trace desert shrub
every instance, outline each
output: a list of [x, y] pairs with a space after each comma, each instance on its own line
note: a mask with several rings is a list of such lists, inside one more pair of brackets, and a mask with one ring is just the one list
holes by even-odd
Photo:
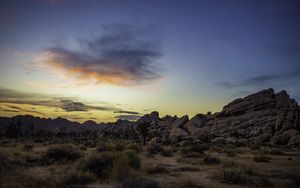
[[116, 143], [114, 147], [115, 151], [123, 151], [125, 149], [125, 145], [121, 143]]
[[264, 154], [260, 153], [261, 154], [255, 154], [253, 158], [254, 161], [257, 162], [269, 162], [270, 161], [270, 157], [269, 157]]
[[203, 157], [203, 163], [206, 164], [210, 164], [208, 165], [215, 164], [219, 164], [220, 162], [220, 160], [218, 158], [214, 157], [213, 157], [209, 154], [205, 154]]
[[199, 168], [187, 165], [180, 167], [175, 170], [176, 171], [180, 172], [189, 171], [199, 171]]
[[137, 152], [143, 151], [142, 150], [142, 149], [139, 145], [135, 143], [130, 143], [132, 144], [128, 144], [126, 147], [126, 149], [133, 150]]
[[136, 151], [132, 150], [127, 150], [123, 152], [127, 157], [128, 158], [128, 162], [130, 166], [131, 167], [136, 170], [140, 169], [141, 165], [140, 159]]
[[107, 178], [109, 175], [113, 167], [113, 162], [115, 157], [113, 153], [109, 152], [105, 152], [98, 154], [90, 156], [90, 157], [82, 161], [81, 165], [83, 170], [86, 171], [90, 172], [94, 174], [100, 178]]
[[96, 144], [95, 143], [91, 141], [86, 141], [88, 142], [85, 142], [84, 146], [88, 148], [92, 148], [96, 147]]
[[273, 187], [273, 184], [272, 183], [268, 178], [264, 177], [256, 176], [258, 177], [255, 177], [252, 179], [253, 183], [254, 186], [257, 187], [264, 187], [262, 188], [269, 187]]
[[148, 154], [156, 154], [162, 151], [163, 147], [159, 144], [152, 144], [154, 145], [149, 145], [146, 150], [147, 150]]
[[130, 177], [132, 171], [140, 168], [140, 159], [135, 151], [131, 150], [127, 150], [123, 152], [104, 152], [91, 156], [83, 161], [81, 164], [81, 168], [85, 171], [88, 171], [96, 175], [100, 178], [104, 179], [110, 177], [115, 180], [116, 180], [120, 181], [125, 179], [126, 178]]
[[278, 149], [271, 149], [268, 153], [272, 155], [284, 155], [285, 154], [282, 150]]
[[184, 156], [191, 154], [189, 153], [194, 153], [203, 154], [204, 151], [209, 149], [210, 146], [208, 144], [204, 144], [196, 143], [198, 144], [194, 144], [190, 146], [182, 148], [181, 150], [181, 154]]
[[95, 178], [92, 174], [84, 172], [79, 171], [73, 168], [67, 167], [59, 168], [61, 167], [56, 167], [51, 173], [51, 175], [41, 176], [32, 175], [29, 173], [24, 173], [23, 171], [17, 170], [14, 171], [8, 174], [7, 175], [3, 180], [4, 181], [0, 181], [0, 187], [19, 188], [19, 187], [26, 188], [50, 188], [59, 187], [63, 188], [74, 187], [83, 187], [87, 184], [95, 180]]
[[49, 148], [46, 153], [46, 158], [51, 160], [55, 162], [56, 161], [57, 161], [76, 160], [82, 156], [82, 153], [78, 150], [72, 146], [70, 145], [57, 145], [59, 146], [54, 146]]
[[123, 153], [120, 153], [115, 159], [113, 163], [113, 167], [110, 176], [113, 180], [121, 181], [129, 178], [132, 174], [132, 169], [129, 163], [129, 159], [127, 155]]
[[172, 187], [181, 188], [200, 188], [204, 187], [195, 181], [191, 179], [187, 178], [181, 178], [179, 179], [174, 182], [171, 182], [168, 186], [167, 184], [167, 188], [174, 188]]
[[101, 142], [97, 148], [97, 151], [100, 152], [104, 152], [115, 151], [115, 145], [112, 143], [108, 143], [102, 142], [102, 144]]
[[23, 149], [23, 150], [27, 151], [31, 151], [33, 149], [33, 145], [29, 144], [24, 144]]
[[203, 154], [195, 152], [189, 152], [191, 153], [187, 153], [183, 154], [183, 157], [188, 158], [199, 158], [203, 156]]
[[134, 187], [139, 188], [160, 188], [160, 186], [158, 182], [154, 180], [146, 178], [141, 177], [139, 178], [130, 179], [124, 182], [122, 186], [122, 188], [136, 188]]
[[173, 155], [173, 148], [169, 146], [168, 147], [164, 147], [161, 152], [161, 155], [165, 157], [172, 157]]
[[165, 173], [169, 173], [169, 170], [164, 166], [166, 165], [162, 164], [158, 163], [160, 164], [153, 164], [146, 167], [146, 173], [151, 174], [155, 174], [160, 173], [158, 174]]
[[36, 143], [44, 143], [45, 141], [41, 138], [35, 138], [33, 141]]
[[217, 176], [217, 177], [220, 181], [220, 182], [224, 183], [241, 184], [245, 184], [243, 183], [247, 182], [247, 178], [244, 173], [242, 169], [237, 167], [227, 167], [223, 166], [220, 173]]

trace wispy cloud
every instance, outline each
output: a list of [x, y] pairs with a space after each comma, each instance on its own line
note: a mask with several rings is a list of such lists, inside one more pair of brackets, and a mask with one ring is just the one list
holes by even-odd
[[[70, 98], [70, 99], [62, 97], [43, 94], [34, 93], [30, 93], [13, 90], [4, 88], [0, 88], [0, 103], [20, 104], [24, 104], [41, 106], [59, 108], [69, 112], [72, 111], [87, 111], [91, 110], [112, 111], [117, 111], [121, 110], [121, 109], [110, 106], [98, 106], [88, 105]], [[17, 109], [20, 107], [14, 107], [14, 106], [11, 108]]]
[[120, 119], [132, 121], [138, 120], [141, 116], [137, 115], [118, 115], [120, 116], [115, 116], [115, 118]]
[[101, 34], [91, 39], [83, 39], [79, 40], [79, 44], [82, 48], [78, 51], [71, 50], [61, 46], [55, 46], [48, 49], [42, 59], [43, 62], [59, 73], [78, 78], [81, 80], [92, 80], [102, 84], [125, 85], [132, 85], [154, 80], [160, 78], [159, 69], [156, 60], [162, 56], [159, 45], [159, 42], [148, 33], [151, 28], [133, 25], [112, 25], [108, 26], [105, 26]]
[[130, 111], [118, 110], [120, 111], [116, 111], [113, 113], [127, 114], [135, 114], [136, 115], [140, 113], [138, 112]]

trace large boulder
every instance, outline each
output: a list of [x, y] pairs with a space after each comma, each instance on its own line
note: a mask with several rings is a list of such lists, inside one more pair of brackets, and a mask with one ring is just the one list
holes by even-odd
[[203, 114], [198, 114], [196, 115], [187, 122], [184, 126], [185, 129], [191, 134], [193, 133], [195, 129], [204, 127], [206, 124], [207, 120], [207, 116]]
[[286, 131], [281, 134], [275, 136], [271, 139], [271, 143], [273, 144], [284, 145], [288, 144], [293, 137], [293, 139], [291, 145], [292, 143], [296, 142], [294, 141], [293, 140], [298, 140], [296, 138], [298, 137], [300, 133], [298, 133], [300, 132], [294, 129], [291, 129]]
[[177, 143], [185, 138], [189, 136], [189, 135], [184, 129], [178, 128], [173, 128], [171, 131], [170, 136], [169, 134], [169, 138], [172, 144]]
[[193, 132], [191, 136], [194, 140], [199, 140], [203, 142], [209, 142], [210, 140], [210, 128], [207, 126], [200, 128], [196, 128]]
[[186, 114], [185, 116], [183, 116], [180, 118], [174, 121], [171, 126], [173, 128], [183, 128], [184, 124], [186, 124], [188, 122], [189, 118]]

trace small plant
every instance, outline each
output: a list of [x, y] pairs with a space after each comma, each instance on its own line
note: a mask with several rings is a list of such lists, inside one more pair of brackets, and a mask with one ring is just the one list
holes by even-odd
[[134, 150], [134, 151], [138, 152], [142, 151], [142, 149], [139, 145], [135, 143], [130, 143], [132, 144], [128, 144], [126, 147], [126, 149]]
[[124, 185], [123, 183], [122, 188], [160, 188], [160, 186], [158, 182], [154, 180], [146, 178], [140, 177], [142, 178], [138, 178], [130, 179], [124, 182]]
[[257, 162], [269, 162], [270, 161], [270, 157], [269, 157], [264, 154], [260, 153], [261, 154], [255, 154], [253, 158], [254, 161]]
[[114, 148], [116, 152], [117, 151], [123, 151], [125, 149], [125, 145], [121, 143], [116, 143]]
[[273, 149], [269, 151], [269, 154], [274, 155], [284, 155], [285, 154], [282, 150], [278, 149]]
[[127, 156], [128, 160], [129, 166], [136, 170], [140, 169], [141, 165], [140, 159], [136, 151], [132, 150], [127, 150], [122, 153]]
[[165, 157], [172, 157], [173, 155], [173, 151], [172, 147], [168, 146], [169, 147], [164, 147], [161, 152], [161, 155]]
[[217, 158], [213, 157], [209, 154], [205, 154], [203, 158], [204, 165], [205, 164], [209, 164], [210, 165], [215, 164], [219, 164], [220, 162], [221, 161]]
[[163, 147], [159, 144], [152, 144], [154, 145], [149, 145], [146, 150], [147, 150], [148, 154], [156, 154], [162, 151], [163, 149]]
[[24, 144], [23, 149], [23, 150], [27, 151], [31, 151], [33, 149], [33, 145], [29, 144]]
[[169, 172], [168, 168], [167, 170], [164, 164], [153, 164], [149, 166], [146, 168], [146, 173], [150, 174], [154, 174], [161, 173], [159, 174], [164, 173], [169, 173]]
[[218, 177], [222, 183], [242, 184], [244, 184], [247, 180], [242, 170], [242, 169], [235, 167], [223, 167]]
[[81, 157], [82, 155], [82, 153], [78, 150], [72, 146], [70, 145], [58, 145], [60, 146], [56, 146], [50, 147], [46, 153], [46, 158], [55, 161], [60, 161], [71, 160], [75, 160]]
[[83, 161], [82, 162], [82, 169], [85, 171], [91, 172], [100, 178], [107, 178], [109, 175], [113, 167], [113, 162], [115, 158], [114, 154], [110, 152], [104, 152], [99, 154], [98, 154], [90, 156], [90, 157]]

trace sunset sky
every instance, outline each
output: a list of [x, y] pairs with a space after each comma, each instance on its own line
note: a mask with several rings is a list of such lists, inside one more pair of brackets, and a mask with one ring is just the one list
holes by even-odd
[[200, 113], [220, 111], [225, 104], [236, 98], [264, 89], [273, 87], [276, 91], [287, 90], [290, 95], [300, 101], [300, 1], [277, 0], [179, 0], [25, 0], [0, 0], [0, 116], [14, 116], [20, 114], [28, 114], [41, 117], [63, 117], [70, 120], [82, 122], [89, 120], [100, 122], [114, 121], [119, 118], [133, 120], [144, 114], [156, 110], [163, 116], [168, 114], [181, 116], [187, 114], [191, 116]]

